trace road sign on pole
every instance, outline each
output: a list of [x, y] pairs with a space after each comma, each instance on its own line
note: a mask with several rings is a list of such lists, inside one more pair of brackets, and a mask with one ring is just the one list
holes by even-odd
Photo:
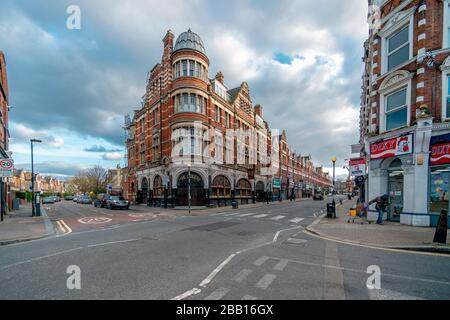
[[9, 177], [13, 176], [14, 167], [14, 163], [12, 159], [4, 159], [0, 160], [0, 177]]

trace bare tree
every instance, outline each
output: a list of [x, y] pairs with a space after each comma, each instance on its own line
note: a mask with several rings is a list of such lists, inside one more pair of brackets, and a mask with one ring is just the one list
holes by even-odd
[[106, 192], [106, 177], [107, 171], [102, 167], [97, 165], [91, 168], [85, 170], [79, 171], [77, 175], [73, 178], [70, 182], [77, 186], [80, 192], [85, 193], [94, 192], [95, 194], [102, 193]]

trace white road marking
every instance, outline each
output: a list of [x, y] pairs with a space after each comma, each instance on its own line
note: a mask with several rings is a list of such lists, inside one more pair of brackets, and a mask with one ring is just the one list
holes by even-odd
[[263, 218], [269, 216], [266, 214], [259, 214], [261, 215], [253, 216], [253, 218], [257, 218], [258, 219]]
[[288, 264], [290, 262], [286, 259], [282, 259], [274, 266], [274, 270], [281, 271], [283, 271]]
[[244, 281], [253, 271], [248, 269], [244, 269], [241, 271], [236, 275], [232, 278], [233, 281], [240, 282]]
[[200, 283], [200, 287], [204, 287], [212, 281], [212, 280], [225, 266], [227, 264], [236, 256], [236, 254], [232, 254], [215, 269], [213, 270], [209, 276]]
[[296, 227], [290, 228], [278, 231], [274, 237], [274, 238], [272, 242], [275, 243], [277, 242], [279, 235], [283, 232], [297, 229], [302, 228], [304, 227], [298, 226]]
[[303, 221], [305, 219], [303, 218], [297, 218], [290, 220], [290, 222], [295, 223], [299, 223]]
[[227, 217], [231, 217], [236, 216], [242, 214], [240, 213], [234, 213], [230, 214], [226, 214], [225, 216]]
[[272, 274], [265, 274], [256, 285], [256, 287], [264, 290], [267, 289], [277, 276]]
[[171, 299], [172, 300], [181, 300], [190, 296], [193, 295], [199, 294], [201, 291], [201, 289], [195, 288], [192, 289], [178, 296]]
[[79, 247], [71, 249], [62, 251], [61, 251], [48, 255], [38, 257], [29, 259], [24, 261], [19, 262], [2, 267], [0, 270], [4, 270], [9, 268], [12, 267], [41, 260], [43, 259], [52, 257], [67, 253], [83, 249], [83, 247]]
[[256, 297], [250, 296], [251, 295], [246, 295], [240, 300], [256, 300]]
[[205, 300], [219, 300], [223, 298], [230, 290], [226, 288], [220, 287], [222, 288], [220, 288], [216, 290], [204, 299]]
[[308, 242], [307, 240], [303, 239], [290, 238], [287, 240], [289, 243], [298, 244], [302, 244]]
[[115, 241], [111, 242], [99, 243], [101, 244], [88, 245], [88, 248], [102, 246], [108, 245], [121, 243], [134, 242], [141, 240], [142, 239], [129, 239], [127, 240]]
[[242, 214], [237, 217], [245, 217], [253, 215], [255, 215], [255, 213], [245, 213], [247, 214]]
[[281, 216], [276, 216], [270, 219], [270, 220], [277, 221], [278, 221], [285, 218], [285, 216], [283, 216], [279, 215]]
[[261, 256], [263, 257], [258, 258], [253, 264], [257, 266], [261, 266], [263, 264], [268, 260], [270, 259], [270, 258], [266, 256]]

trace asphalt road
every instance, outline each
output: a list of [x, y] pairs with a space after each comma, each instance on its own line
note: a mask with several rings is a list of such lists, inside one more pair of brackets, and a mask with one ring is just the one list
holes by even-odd
[[[0, 247], [0, 299], [193, 299], [197, 300], [286, 299], [450, 299], [450, 257], [430, 254], [418, 254], [367, 248], [327, 241], [305, 233], [303, 228], [312, 223], [325, 207], [325, 202], [308, 200], [300, 202], [279, 204], [213, 215], [107, 226], [101, 229], [89, 229], [31, 242]], [[81, 290], [71, 290], [67, 288], [67, 267], [77, 265], [81, 271]], [[377, 265], [381, 272], [381, 290], [368, 290], [366, 283], [368, 278], [367, 267]]]

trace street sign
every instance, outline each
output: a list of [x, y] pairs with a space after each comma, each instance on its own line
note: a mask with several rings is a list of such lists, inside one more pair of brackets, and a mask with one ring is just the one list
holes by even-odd
[[350, 175], [353, 176], [361, 176], [365, 175], [366, 171], [366, 163], [365, 159], [361, 158], [357, 158], [359, 159], [351, 159], [349, 163], [350, 171]]
[[14, 163], [12, 159], [4, 159], [0, 160], [0, 177], [9, 177], [13, 176], [14, 167]]
[[273, 183], [273, 188], [280, 189], [281, 187], [281, 179], [279, 178], [274, 178]]

